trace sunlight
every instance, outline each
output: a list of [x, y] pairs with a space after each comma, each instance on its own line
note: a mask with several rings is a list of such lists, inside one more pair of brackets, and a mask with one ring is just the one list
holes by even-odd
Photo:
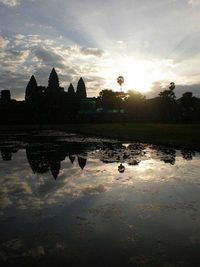
[[127, 92], [129, 90], [135, 90], [144, 93], [149, 91], [153, 82], [154, 82], [158, 79], [162, 79], [163, 75], [160, 70], [158, 63], [149, 61], [141, 60], [135, 60], [130, 57], [126, 56], [124, 57], [120, 57], [111, 59], [107, 59], [107, 61], [104, 61], [104, 65], [100, 73], [101, 76], [105, 78], [106, 82], [106, 87], [111, 88], [116, 91], [118, 91], [119, 87], [116, 81], [117, 77], [120, 75], [124, 76], [125, 81], [123, 85], [123, 91]]
[[122, 66], [124, 75], [126, 77], [125, 80], [125, 87], [128, 89], [134, 90], [138, 91], [142, 93], [147, 92], [150, 88], [150, 86], [152, 82], [151, 75], [150, 76], [146, 69], [147, 63], [134, 61], [128, 58], [124, 58], [122, 62]]

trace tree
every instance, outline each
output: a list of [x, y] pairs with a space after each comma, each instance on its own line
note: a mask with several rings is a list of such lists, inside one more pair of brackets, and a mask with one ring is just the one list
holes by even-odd
[[166, 121], [173, 121], [177, 119], [178, 114], [178, 110], [177, 105], [175, 99], [176, 97], [174, 91], [175, 87], [175, 83], [173, 82], [171, 82], [169, 86], [169, 89], [163, 91], [159, 93], [158, 104], [158, 111], [160, 114], [160, 119]]
[[174, 101], [176, 97], [174, 91], [175, 87], [175, 83], [171, 82], [168, 90], [165, 90], [159, 93], [159, 96], [162, 98], [167, 99], [171, 101]]
[[81, 77], [78, 82], [77, 87], [76, 95], [81, 99], [86, 98], [87, 96], [86, 91], [86, 87], [82, 77]]
[[130, 89], [126, 95], [126, 99], [128, 99], [136, 102], [140, 102], [145, 100], [146, 99], [144, 95], [143, 95], [139, 92], [131, 90]]
[[160, 91], [159, 95], [161, 98], [171, 100], [169, 101], [174, 100], [175, 100], [175, 95], [173, 91], [169, 90], [165, 90], [161, 92]]
[[185, 92], [180, 99], [181, 116], [183, 120], [193, 121], [198, 120], [199, 112], [199, 107], [198, 103], [197, 98], [193, 96], [192, 92]]
[[128, 91], [124, 100], [124, 107], [127, 112], [131, 117], [131, 119], [137, 119], [142, 118], [144, 117], [145, 109], [144, 104], [146, 103], [146, 99], [145, 96], [140, 93], [136, 91]]
[[99, 93], [99, 97], [97, 99], [99, 107], [100, 106], [106, 109], [118, 109], [122, 107], [122, 100], [121, 96], [125, 94], [124, 93], [116, 92], [111, 91], [113, 90], [104, 89]]
[[195, 103], [194, 103], [195, 101], [193, 100], [195, 100], [193, 96], [192, 92], [186, 92], [182, 95], [181, 100], [181, 104], [184, 108], [188, 109], [192, 109], [193, 108]]

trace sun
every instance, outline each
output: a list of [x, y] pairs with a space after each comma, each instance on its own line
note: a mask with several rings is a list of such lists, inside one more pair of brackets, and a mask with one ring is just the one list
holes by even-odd
[[146, 64], [143, 63], [145, 62], [139, 62], [131, 60], [132, 59], [125, 58], [123, 61], [122, 70], [124, 74], [125, 80], [125, 85], [127, 88], [127, 89], [139, 91], [139, 92], [144, 93], [150, 90], [151, 80], [149, 75], [147, 75], [147, 71], [146, 68], [147, 68]]
[[123, 89], [125, 92], [129, 90], [133, 90], [138, 91], [145, 94], [147, 92], [151, 90], [152, 83], [161, 78], [162, 74], [160, 71], [158, 66], [153, 62], [145, 60], [136, 60], [131, 57], [124, 56], [122, 57], [117, 57], [107, 60], [101, 74], [105, 79], [107, 88], [113, 88], [113, 90], [119, 90], [119, 87], [116, 81], [117, 77], [120, 75], [124, 77]]

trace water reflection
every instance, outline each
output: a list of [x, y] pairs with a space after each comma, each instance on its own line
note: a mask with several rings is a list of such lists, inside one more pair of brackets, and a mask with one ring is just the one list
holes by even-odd
[[119, 164], [118, 169], [119, 173], [124, 173], [125, 169], [125, 167], [121, 162], [120, 165]]
[[0, 161], [0, 221], [1, 228], [0, 243], [0, 266], [66, 266], [134, 266], [145, 267], [178, 266], [196, 267], [200, 265], [200, 257], [198, 251], [200, 247], [200, 228], [199, 224], [200, 216], [199, 212], [200, 206], [200, 153], [182, 149], [178, 150], [168, 147], [134, 143], [128, 144], [90, 140], [80, 139], [77, 143], [74, 136], [73, 141], [56, 138], [52, 140], [36, 140], [24, 139], [8, 140], [0, 143], [0, 149], [2, 157]]
[[[50, 171], [55, 179], [58, 177], [60, 171], [61, 165], [61, 161], [64, 161], [67, 156], [68, 156], [72, 164], [77, 156], [78, 162], [81, 169], [83, 170], [86, 164], [87, 160], [87, 153], [85, 153], [84, 157], [68, 154], [73, 150], [67, 146], [63, 147], [62, 145], [54, 147], [53, 144], [49, 144], [49, 145], [45, 147], [37, 146], [28, 146], [26, 149], [26, 156], [29, 163], [34, 174], [35, 173], [43, 174]], [[77, 150], [75, 146], [74, 149], [74, 155]], [[79, 149], [79, 152], [83, 151]]]
[[[50, 171], [53, 176], [56, 180], [60, 172], [62, 160], [63, 162], [68, 156], [72, 165], [76, 159], [80, 167], [83, 171], [87, 163], [87, 153], [96, 150], [96, 154], [103, 163], [112, 163], [116, 162], [121, 164], [118, 165], [118, 171], [121, 173], [125, 172], [125, 167], [122, 163], [126, 163], [131, 166], [136, 166], [143, 160], [151, 158], [156, 158], [168, 164], [174, 165], [176, 161], [176, 150], [172, 148], [161, 146], [152, 146], [138, 143], [128, 144], [117, 143], [115, 144], [88, 144], [83, 142], [83, 144], [56, 142], [46, 143], [35, 143], [17, 144], [5, 144], [7, 143], [0, 144], [0, 148], [1, 156], [3, 161], [8, 161], [12, 160], [12, 154], [16, 153], [20, 149], [25, 149], [27, 160], [33, 172], [33, 173], [44, 174]], [[196, 153], [193, 151], [182, 149], [180, 152], [184, 160], [192, 160]]]
[[10, 147], [5, 145], [1, 147], [0, 148], [2, 160], [6, 161], [10, 161], [12, 158], [12, 154], [17, 152], [19, 148], [14, 146]]
[[186, 150], [182, 149], [184, 150], [181, 150], [181, 153], [184, 159], [188, 160], [192, 160], [195, 155], [195, 152], [194, 151]]

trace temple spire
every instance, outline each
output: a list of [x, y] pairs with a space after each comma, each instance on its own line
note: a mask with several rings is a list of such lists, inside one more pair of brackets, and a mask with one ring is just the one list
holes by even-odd
[[78, 82], [77, 88], [76, 95], [82, 99], [82, 98], [86, 98], [87, 96], [86, 92], [86, 88], [83, 78], [81, 77]]
[[59, 79], [56, 71], [54, 67], [51, 72], [49, 77], [48, 86], [50, 90], [51, 91], [55, 89], [59, 88]]
[[30, 101], [34, 100], [34, 99], [37, 94], [37, 82], [34, 76], [35, 75], [32, 75], [28, 83], [27, 88], [26, 86], [25, 99], [26, 101]]
[[68, 95], [70, 96], [74, 96], [75, 94], [75, 90], [71, 82], [68, 88]]

